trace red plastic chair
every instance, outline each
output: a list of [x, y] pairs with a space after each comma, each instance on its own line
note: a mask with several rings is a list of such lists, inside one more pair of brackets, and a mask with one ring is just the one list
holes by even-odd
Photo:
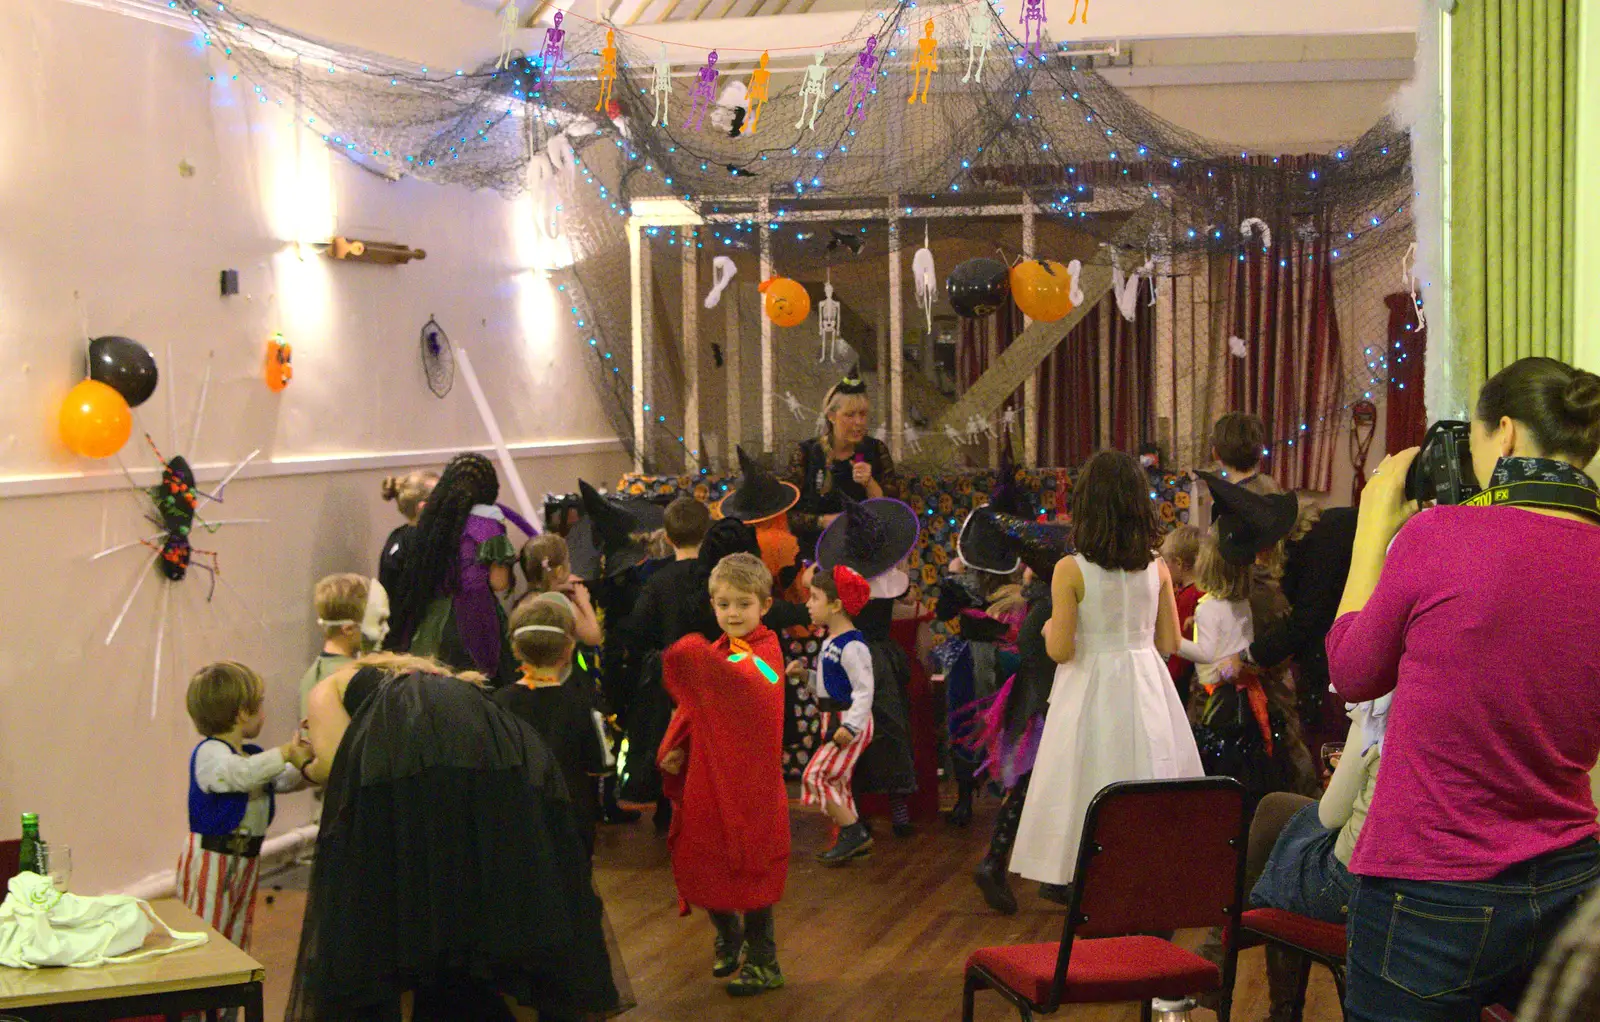
[[[1236, 962], [1244, 867], [1248, 823], [1243, 788], [1232, 778], [1214, 777], [1181, 780], [1116, 783], [1098, 793], [1088, 809], [1067, 918], [1061, 942], [981, 948], [968, 957], [963, 999], [963, 1022], [972, 1022], [975, 992], [992, 988], [1016, 1007], [1025, 1022], [1036, 1012], [1048, 1015], [1064, 1004], [1140, 1001], [1143, 1019], [1149, 1020], [1151, 998], [1175, 999], [1212, 990], [1220, 991], [1219, 1022], [1228, 1022]], [[1222, 968], [1162, 938], [1147, 934], [1216, 926], [1228, 934]]]
[[1267, 942], [1300, 953], [1301, 965], [1297, 978], [1297, 993], [1291, 1020], [1302, 1021], [1311, 967], [1314, 963], [1324, 965], [1332, 974], [1342, 1007], [1345, 997], [1345, 959], [1347, 947], [1346, 929], [1343, 924], [1327, 922], [1279, 909], [1266, 908], [1244, 911], [1241, 922], [1244, 930], [1240, 946], [1245, 949]]

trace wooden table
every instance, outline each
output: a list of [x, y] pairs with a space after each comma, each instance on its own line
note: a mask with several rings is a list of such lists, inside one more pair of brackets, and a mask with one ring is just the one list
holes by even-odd
[[[183, 1013], [242, 1006], [246, 1022], [264, 1022], [262, 991], [264, 967], [204, 923], [177, 900], [167, 899], [151, 903], [155, 913], [175, 931], [205, 931], [211, 939], [202, 946], [139, 962], [88, 969], [57, 968], [34, 970], [0, 968], [0, 1014], [51, 1022], [94, 1022], [138, 1016], [162, 1015], [175, 1020]], [[148, 939], [145, 948], [158, 947], [171, 941], [159, 930]]]

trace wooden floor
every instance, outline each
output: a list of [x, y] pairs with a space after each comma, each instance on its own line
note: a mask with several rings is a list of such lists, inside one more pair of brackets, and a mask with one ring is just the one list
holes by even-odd
[[[603, 829], [596, 857], [596, 881], [621, 947], [639, 1007], [622, 1017], [629, 1022], [786, 1022], [901, 1022], [959, 1019], [963, 965], [968, 951], [987, 945], [1059, 939], [1063, 910], [1037, 898], [1035, 886], [1013, 878], [1023, 910], [1009, 919], [989, 912], [969, 877], [984, 852], [996, 802], [986, 801], [971, 828], [962, 832], [937, 823], [906, 840], [895, 839], [883, 825], [872, 857], [839, 870], [821, 869], [811, 858], [828, 840], [821, 815], [793, 808], [794, 849], [787, 892], [776, 915], [780, 960], [788, 982], [785, 989], [746, 1001], [733, 1001], [710, 974], [712, 929], [702, 913], [679, 919], [664, 840], [655, 837], [649, 823]], [[258, 905], [253, 953], [267, 968], [267, 1019], [281, 1019], [292, 972], [304, 896], [296, 890], [272, 891], [267, 880]], [[1262, 951], [1242, 955], [1233, 1018], [1239, 1022], [1259, 1022], [1268, 1012]], [[1305, 1022], [1336, 1022], [1341, 1018], [1332, 981], [1320, 967], [1314, 971]], [[1087, 1022], [1138, 1019], [1137, 1006], [1068, 1008], [1052, 1017]], [[979, 994], [978, 1020], [1004, 1020], [1018, 1017], [994, 994]], [[1212, 1013], [1197, 1010], [1194, 1018], [1211, 1022]]]

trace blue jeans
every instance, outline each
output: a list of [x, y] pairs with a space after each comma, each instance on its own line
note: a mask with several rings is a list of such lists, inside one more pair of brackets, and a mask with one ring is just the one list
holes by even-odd
[[1500, 1003], [1514, 1008], [1543, 953], [1578, 903], [1600, 878], [1600, 845], [1592, 838], [1520, 864], [1487, 881], [1465, 882], [1413, 881], [1361, 876], [1349, 907], [1346, 1018], [1350, 1022], [1477, 1022], [1482, 1006]]

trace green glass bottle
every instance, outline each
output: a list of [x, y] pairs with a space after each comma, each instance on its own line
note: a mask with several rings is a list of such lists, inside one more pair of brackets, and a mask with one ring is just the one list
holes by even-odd
[[19, 872], [31, 872], [44, 875], [45, 871], [39, 831], [38, 815], [34, 813], [23, 813], [21, 817], [22, 825], [22, 839], [19, 851]]

